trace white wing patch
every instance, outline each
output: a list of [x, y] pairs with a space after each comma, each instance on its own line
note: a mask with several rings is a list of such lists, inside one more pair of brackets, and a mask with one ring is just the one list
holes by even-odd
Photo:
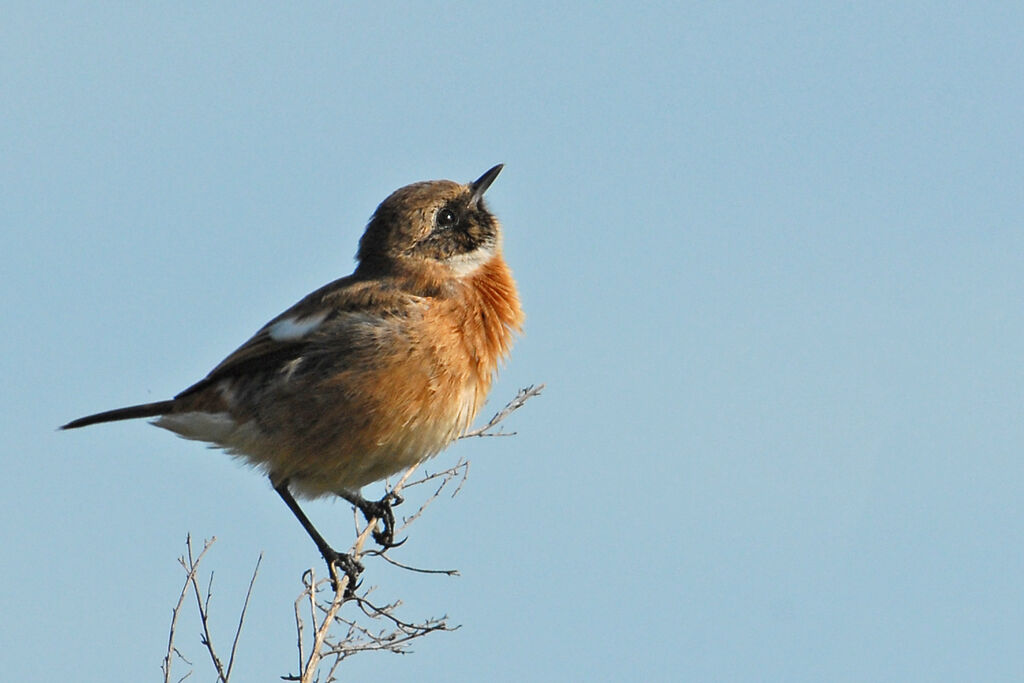
[[327, 317], [326, 311], [315, 315], [304, 318], [287, 317], [269, 326], [268, 333], [271, 339], [279, 342], [294, 341], [304, 337], [319, 327]]

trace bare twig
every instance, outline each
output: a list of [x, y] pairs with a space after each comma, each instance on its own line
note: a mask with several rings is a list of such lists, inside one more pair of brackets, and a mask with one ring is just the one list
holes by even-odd
[[[188, 534], [186, 540], [188, 559], [187, 565], [184, 556], [180, 557], [178, 561], [186, 571], [187, 575], [175, 607], [172, 612], [172, 619], [169, 631], [168, 649], [161, 667], [163, 671], [165, 683], [171, 683], [171, 665], [172, 657], [176, 655], [191, 666], [191, 662], [184, 658], [174, 646], [174, 641], [178, 617], [190, 584], [194, 580], [199, 568], [199, 564], [206, 553], [216, 540], [215, 536], [205, 541], [203, 549], [194, 560], [191, 542], [191, 535]], [[191, 671], [185, 676], [179, 682], [191, 675]]]
[[517, 432], [490, 431], [514, 412], [523, 406], [530, 398], [540, 395], [546, 384], [537, 385], [531, 385], [518, 391], [517, 396], [507, 403], [505, 407], [493, 416], [489, 422], [480, 428], [466, 432], [459, 438], [502, 436], [512, 436]]
[[[326, 670], [326, 683], [334, 681], [336, 671], [343, 660], [359, 652], [386, 651], [401, 654], [408, 653], [409, 642], [436, 631], [450, 631], [459, 628], [448, 624], [447, 616], [428, 618], [415, 624], [396, 616], [402, 602], [396, 601], [378, 606], [369, 599], [374, 587], [346, 595], [347, 577], [342, 577], [331, 591], [327, 579], [317, 581], [312, 569], [303, 574], [303, 591], [296, 600], [294, 609], [299, 647], [299, 674], [282, 677], [286, 680], [313, 683], [326, 658], [332, 658]], [[454, 480], [459, 480], [452, 497], [460, 491], [468, 476], [469, 462], [461, 458], [453, 467], [434, 473], [425, 473], [414, 480], [412, 476], [419, 466], [408, 468], [390, 490], [392, 494], [435, 481], [436, 486], [413, 514], [403, 517], [399, 531], [409, 528]], [[458, 570], [441, 570], [421, 569], [399, 562], [387, 554], [387, 550], [365, 549], [365, 543], [378, 521], [371, 519], [362, 527], [358, 515], [353, 511], [357, 537], [348, 553], [356, 562], [365, 557], [378, 556], [397, 567], [417, 572], [458, 576]], [[505, 419], [544, 389], [544, 384], [524, 388], [482, 427], [468, 431], [459, 438], [514, 435], [494, 429]], [[308, 649], [301, 606], [308, 603], [312, 635]], [[355, 616], [342, 616], [341, 608], [347, 602], [354, 602], [360, 609]]]
[[[302, 669], [305, 659], [304, 638], [303, 634], [304, 630], [304, 623], [301, 614], [301, 606], [306, 596], [305, 591], [296, 598], [294, 605], [294, 610], [297, 633], [298, 661], [298, 670]], [[307, 577], [308, 575], [312, 581], [312, 568], [302, 576], [303, 583], [308, 586]]]
[[[300, 676], [284, 676], [284, 680], [297, 680], [303, 683], [313, 683], [324, 656], [331, 654], [330, 648], [324, 648], [330, 633], [330, 629], [342, 605], [350, 598], [345, 598], [350, 579], [347, 574], [340, 577], [334, 584], [331, 602], [322, 607], [317, 604], [316, 595], [319, 589], [331, 581], [325, 580], [317, 583], [314, 570], [310, 569], [303, 575], [309, 577], [308, 581], [304, 581], [306, 587], [302, 595], [308, 595], [310, 606], [312, 624], [314, 628], [313, 641], [305, 661], [300, 661]], [[376, 524], [376, 520], [370, 520], [357, 538], [349, 552], [350, 556], [357, 561], [361, 557], [363, 547]], [[323, 611], [322, 621], [317, 625], [317, 611]], [[300, 613], [296, 608], [297, 621]]]
[[[413, 514], [407, 517], [403, 515], [403, 522], [397, 531], [402, 531], [408, 527], [421, 516], [426, 509], [438, 498], [442, 490], [456, 477], [461, 473], [462, 478], [452, 497], [459, 491], [469, 472], [469, 462], [461, 458], [454, 466], [433, 474], [427, 474], [423, 477], [406, 485], [407, 488], [439, 479], [441, 480], [433, 494], [428, 497]], [[415, 467], [405, 474], [410, 474]]]
[[[335, 582], [328, 578], [318, 580], [311, 568], [303, 574], [303, 590], [294, 603], [298, 651], [298, 674], [281, 677], [286, 680], [313, 683], [326, 674], [325, 683], [335, 681], [336, 671], [343, 660], [359, 652], [385, 651], [401, 654], [409, 653], [411, 641], [437, 631], [451, 631], [460, 627], [449, 625], [447, 616], [430, 617], [418, 622], [411, 622], [398, 616], [401, 600], [378, 605], [370, 599], [375, 587], [349, 589], [350, 576], [342, 575]], [[199, 586], [199, 565], [216, 539], [206, 540], [201, 551], [196, 555], [189, 535], [186, 540], [187, 553], [178, 560], [187, 574], [172, 614], [166, 654], [161, 665], [164, 683], [171, 683], [173, 658], [178, 658], [193, 667], [175, 645], [175, 636], [181, 612], [189, 589], [194, 594], [202, 628], [200, 638], [216, 671], [218, 683], [228, 683], [234, 667], [242, 630], [263, 556], [258, 558], [241, 608], [226, 668], [215, 650], [210, 625], [213, 573], [209, 577], [204, 595]], [[425, 472], [418, 479], [411, 479], [418, 466], [408, 468], [389, 491], [396, 496], [402, 490], [428, 485], [433, 489], [412, 515], [402, 517], [402, 525], [396, 530], [406, 530], [448, 488], [457, 481], [451, 496], [457, 495], [468, 478], [469, 461], [461, 459], [450, 468], [433, 473]], [[379, 557], [399, 568], [420, 573], [459, 576], [456, 569], [422, 569], [400, 562], [388, 555], [388, 550], [366, 549], [365, 545], [380, 520], [372, 519], [363, 526], [354, 510], [356, 537], [347, 554], [355, 561], [367, 557]], [[466, 432], [460, 438], [513, 435], [500, 430], [499, 424], [545, 388], [542, 384], [524, 388], [483, 426]], [[352, 602], [357, 609], [353, 615], [342, 616], [342, 607]], [[311, 630], [307, 631], [303, 605], [307, 605]], [[184, 681], [194, 672], [190, 669], [178, 682]]]
[[390, 557], [387, 553], [382, 551], [373, 550], [365, 552], [368, 555], [373, 555], [378, 556], [394, 566], [410, 571], [418, 573], [431, 574], [442, 574], [450, 576], [460, 576], [460, 572], [456, 569], [430, 569], [418, 568], [410, 565], [404, 564]]
[[239, 617], [238, 624], [232, 644], [225, 680], [230, 677], [234, 662], [238, 644], [247, 609], [252, 593], [254, 584], [258, 574], [259, 568], [263, 558], [263, 553], [260, 553], [255, 566], [247, 591], [245, 598]]
[[[365, 591], [363, 596], [345, 595], [349, 577], [343, 576], [334, 584], [334, 590], [328, 590], [329, 580], [316, 581], [314, 570], [310, 569], [303, 575], [304, 590], [296, 601], [295, 616], [300, 642], [300, 674], [283, 676], [285, 680], [313, 683], [325, 658], [333, 657], [326, 680], [332, 681], [341, 660], [358, 652], [381, 650], [405, 652], [405, 642], [436, 630], [451, 630], [443, 620], [431, 619], [420, 625], [412, 625], [398, 619], [391, 613], [399, 603], [376, 609], [366, 598], [372, 588]], [[372, 619], [384, 619], [392, 623], [393, 630], [371, 631], [354, 620], [339, 616], [342, 605], [353, 600], [361, 607], [362, 613]], [[347, 553], [356, 561], [367, 555], [377, 555], [378, 551], [368, 551], [363, 548], [378, 520], [370, 519], [363, 528]], [[304, 627], [299, 604], [308, 600], [313, 631], [310, 647], [306, 651], [302, 635]], [[390, 491], [396, 494], [406, 486], [416, 467], [407, 470]], [[331, 635], [334, 627], [344, 627], [345, 635], [339, 638]], [[322, 602], [317, 598], [323, 592], [327, 594]], [[434, 480], [434, 476], [427, 476], [426, 480]]]
[[[217, 672], [219, 681], [226, 683], [227, 679], [222, 663], [215, 651], [209, 629], [208, 607], [212, 592], [213, 573], [211, 572], [208, 584], [205, 603], [201, 597], [197, 579], [195, 575], [191, 576], [190, 581], [197, 603], [200, 618], [203, 630], [201, 641], [206, 648]], [[191, 546], [189, 546], [189, 562], [192, 563], [192, 555]]]
[[[216, 539], [212, 538], [205, 541], [203, 549], [197, 556], [194, 552], [190, 534], [186, 539], [186, 555], [178, 558], [179, 563], [187, 574], [177, 605], [173, 611], [168, 644], [168, 650], [161, 667], [164, 673], [164, 683], [170, 683], [172, 656], [176, 656], [191, 666], [193, 665], [174, 645], [177, 623], [186, 594], [190, 588], [195, 596], [202, 628], [200, 641], [206, 649], [217, 672], [217, 680], [221, 683], [228, 683], [236, 656], [242, 628], [262, 559], [262, 553], [256, 563], [243, 604], [234, 636], [227, 668], [225, 669], [214, 648], [209, 626], [210, 604], [212, 597], [213, 574], [210, 575], [204, 599], [200, 592], [198, 576], [201, 561]], [[190, 671], [179, 682], [190, 676], [194, 672]]]

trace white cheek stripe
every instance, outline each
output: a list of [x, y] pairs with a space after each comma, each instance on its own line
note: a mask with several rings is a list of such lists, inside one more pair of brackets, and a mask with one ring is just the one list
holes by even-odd
[[316, 329], [321, 325], [327, 316], [325, 312], [306, 318], [297, 318], [291, 317], [280, 320], [269, 327], [268, 333], [271, 339], [279, 342], [292, 341], [300, 339]]

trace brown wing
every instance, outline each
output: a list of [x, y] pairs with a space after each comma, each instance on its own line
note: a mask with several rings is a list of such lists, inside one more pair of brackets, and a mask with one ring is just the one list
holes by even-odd
[[387, 315], [407, 306], [411, 300], [417, 298], [379, 281], [367, 281], [353, 275], [335, 281], [308, 295], [265, 325], [251, 338], [222, 361], [203, 379], [178, 394], [175, 399], [191, 395], [222, 379], [278, 368], [302, 355], [317, 338], [316, 331], [328, 320], [347, 313], [362, 312], [378, 315]]

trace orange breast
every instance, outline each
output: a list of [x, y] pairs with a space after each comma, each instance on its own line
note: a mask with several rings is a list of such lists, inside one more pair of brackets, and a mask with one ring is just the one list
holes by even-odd
[[394, 329], [384, 329], [373, 358], [368, 358], [328, 381], [335, 400], [315, 427], [326, 439], [307, 438], [308, 446], [283, 456], [272, 456], [271, 469], [288, 475], [302, 494], [315, 496], [343, 489], [352, 490], [386, 477], [437, 454], [469, 427], [485, 400], [498, 365], [508, 354], [524, 319], [511, 273], [499, 254], [472, 276], [445, 289], [445, 295], [432, 299], [419, 318], [396, 321]]

